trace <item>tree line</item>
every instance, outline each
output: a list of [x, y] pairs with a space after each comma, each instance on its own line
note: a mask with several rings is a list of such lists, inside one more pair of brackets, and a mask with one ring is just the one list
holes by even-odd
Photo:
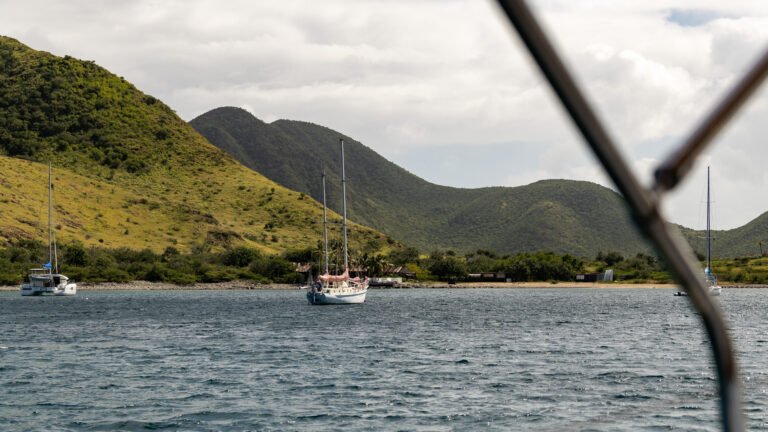
[[[70, 243], [59, 248], [59, 262], [61, 271], [75, 281], [90, 282], [127, 282], [135, 280], [181, 284], [190, 284], [198, 282], [224, 282], [241, 279], [267, 283], [294, 283], [299, 281], [299, 275], [287, 254], [277, 255], [264, 254], [255, 249], [237, 247], [219, 252], [198, 252], [183, 253], [173, 247], [167, 247], [161, 254], [148, 250], [133, 250], [125, 248], [111, 249], [99, 247], [86, 247], [78, 243]], [[30, 268], [38, 268], [48, 260], [48, 247], [37, 241], [22, 240], [0, 250], [0, 285], [19, 284]]]
[[[224, 282], [241, 279], [267, 283], [301, 283], [307, 275], [297, 272], [297, 264], [309, 264], [314, 277], [324, 269], [323, 252], [321, 245], [272, 255], [242, 245], [212, 253], [208, 248], [197, 248], [189, 252], [182, 252], [173, 247], [167, 247], [162, 253], [124, 248], [87, 247], [78, 242], [60, 246], [58, 259], [63, 273], [75, 280], [86, 282], [126, 282], [136, 280], [189, 284], [200, 282]], [[350, 250], [350, 267], [369, 276], [392, 276], [395, 271], [412, 275], [419, 280], [463, 281], [471, 274], [484, 273], [504, 273], [504, 278], [514, 281], [574, 281], [579, 273], [602, 273], [611, 268], [618, 280], [672, 282], [672, 277], [663, 261], [652, 255], [640, 253], [626, 258], [618, 252], [599, 252], [593, 259], [549, 252], [529, 252], [510, 255], [501, 255], [483, 249], [461, 255], [451, 250], [437, 250], [424, 254], [412, 247], [401, 246], [384, 253]], [[38, 268], [48, 260], [48, 247], [40, 241], [22, 239], [0, 248], [0, 285], [12, 285], [22, 282], [30, 268]], [[714, 261], [713, 270], [722, 282], [768, 284], [768, 258], [740, 258]], [[341, 259], [334, 246], [331, 250], [331, 272], [340, 271]]]

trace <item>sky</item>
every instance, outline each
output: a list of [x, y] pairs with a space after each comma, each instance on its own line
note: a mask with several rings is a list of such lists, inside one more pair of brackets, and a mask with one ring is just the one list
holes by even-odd
[[[186, 121], [219, 106], [240, 106], [267, 123], [281, 118], [322, 124], [356, 139], [388, 159], [430, 182], [457, 187], [520, 186], [544, 179], [586, 180], [612, 187], [495, 3], [483, 0], [331, 0], [325, 1], [205, 0], [0, 0], [0, 34], [15, 38], [35, 49], [91, 60], [167, 103]], [[690, 132], [768, 46], [768, 2], [679, 0], [616, 1], [606, 0], [541, 0], [530, 2], [625, 157], [644, 184], [649, 185], [653, 170]], [[665, 213], [671, 221], [699, 230], [705, 227], [706, 165], [712, 166], [713, 229], [729, 229], [743, 225], [768, 210], [768, 91], [763, 87], [704, 152], [683, 184], [664, 198]]]

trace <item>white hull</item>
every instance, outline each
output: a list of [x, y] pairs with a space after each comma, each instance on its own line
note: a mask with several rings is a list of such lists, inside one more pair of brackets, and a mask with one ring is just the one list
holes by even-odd
[[77, 284], [72, 282], [64, 275], [58, 274], [45, 273], [45, 269], [33, 269], [29, 277], [29, 283], [22, 284], [20, 288], [20, 292], [22, 296], [39, 296], [49, 294], [59, 296], [74, 296], [77, 292]]
[[73, 283], [60, 286], [55, 289], [54, 290], [53, 294], [59, 296], [71, 296], [76, 295], [77, 291], [77, 285]]
[[64, 285], [56, 287], [38, 287], [27, 284], [23, 284], [20, 289], [21, 296], [37, 296], [51, 294], [49, 295], [64, 296], [74, 296], [77, 292], [77, 285], [73, 283]]
[[[711, 285], [713, 286], [708, 286], [708, 293], [713, 296], [720, 296], [721, 294], [722, 288], [718, 285]], [[687, 296], [687, 293], [684, 291], [677, 291], [674, 296]]]
[[328, 305], [351, 304], [360, 304], [365, 302], [367, 291], [368, 290], [358, 291], [358, 292], [342, 294], [341, 293], [335, 294], [331, 292], [325, 293], [319, 293], [311, 291], [307, 293], [307, 298], [310, 304], [317, 305]]
[[24, 296], [39, 296], [48, 293], [52, 294], [52, 288], [42, 288], [33, 286], [29, 284], [23, 284], [20, 289], [21, 295]]
[[[356, 278], [354, 280], [350, 279], [339, 281], [335, 281], [315, 282], [310, 288], [306, 294], [309, 303], [315, 305], [359, 304], [364, 303], [368, 288], [368, 279], [360, 280]], [[333, 278], [334, 276], [323, 275], [321, 278]], [[344, 278], [348, 277], [346, 273], [341, 276], [335, 276]]]

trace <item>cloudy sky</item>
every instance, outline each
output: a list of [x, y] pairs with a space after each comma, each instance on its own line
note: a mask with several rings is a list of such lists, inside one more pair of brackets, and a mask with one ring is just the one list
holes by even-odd
[[[431, 182], [458, 187], [517, 186], [548, 178], [588, 180], [611, 187], [494, 3], [481, 0], [323, 1], [183, 0], [0, 0], [0, 34], [14, 37], [33, 48], [94, 61], [168, 103], [186, 121], [218, 106], [240, 106], [263, 120], [289, 119], [308, 121], [333, 128], [359, 140], [387, 158]], [[677, 1], [543, 0], [531, 2], [638, 175], [647, 182], [654, 168], [768, 46], [768, 1]], [[725, 229], [740, 226], [768, 210], [768, 90], [762, 89], [707, 151], [683, 186], [668, 197], [667, 210], [671, 220], [698, 229], [705, 224], [705, 166], [712, 165], [714, 228]]]

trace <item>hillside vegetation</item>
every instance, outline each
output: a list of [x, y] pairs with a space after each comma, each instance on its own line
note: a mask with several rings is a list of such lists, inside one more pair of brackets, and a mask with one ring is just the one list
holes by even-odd
[[[110, 248], [125, 247], [163, 252], [168, 245], [184, 252], [199, 249], [222, 249], [239, 244], [268, 253], [315, 246], [322, 237], [322, 206], [302, 193], [289, 190], [243, 166], [227, 154], [209, 143], [162, 102], [137, 90], [134, 86], [93, 63], [33, 50], [11, 38], [0, 37], [0, 218], [0, 241], [6, 244], [23, 239], [41, 239], [46, 229], [47, 183], [47, 162], [53, 162], [57, 237], [63, 243], [73, 242]], [[376, 250], [388, 247], [386, 236], [353, 224], [351, 236], [354, 247]]]
[[349, 180], [348, 187], [353, 203], [349, 211], [353, 219], [425, 250], [442, 248], [470, 251], [480, 248], [503, 253], [547, 251], [593, 257], [600, 251], [617, 251], [628, 255], [651, 250], [632, 224], [622, 198], [610, 189], [588, 182], [548, 180], [521, 187], [494, 187], [475, 189], [452, 188], [429, 183], [385, 159], [364, 145], [325, 127], [303, 122], [280, 120], [268, 125], [239, 108], [217, 108], [193, 120], [191, 124], [214, 144], [225, 150], [247, 166], [289, 188], [307, 193], [317, 199], [320, 195], [320, 172], [323, 167], [329, 168], [329, 194], [331, 206], [338, 211], [339, 179], [333, 168], [338, 165], [339, 137], [344, 137]]
[[[712, 257], [717, 258], [757, 257], [764, 253], [768, 253], [768, 211], [743, 226], [729, 230], [715, 230], [711, 232], [712, 242]], [[705, 256], [706, 243], [704, 230], [693, 230], [685, 228], [681, 228], [683, 235], [689, 242], [698, 255]]]
[[[344, 136], [349, 180], [348, 186], [354, 204], [349, 211], [353, 219], [425, 250], [439, 248], [470, 252], [481, 248], [504, 254], [541, 251], [570, 254], [590, 258], [600, 252], [616, 251], [628, 256], [652, 252], [647, 242], [642, 239], [630, 218], [624, 200], [616, 192], [596, 184], [581, 181], [547, 180], [520, 187], [493, 187], [473, 189], [453, 188], [432, 184], [395, 165], [360, 143], [328, 128], [305, 122], [282, 120], [267, 124], [240, 108], [222, 107], [201, 115], [190, 123], [213, 143], [252, 169], [289, 188], [307, 193], [316, 198], [320, 196], [319, 176], [321, 169], [338, 165], [338, 138]], [[768, 252], [768, 212], [743, 227], [714, 233], [713, 254], [719, 257], [758, 256], [760, 240], [765, 242], [764, 248]], [[679, 227], [697, 253], [704, 253], [703, 232]], [[338, 211], [339, 182], [337, 175], [332, 169], [329, 173], [330, 206]]]

